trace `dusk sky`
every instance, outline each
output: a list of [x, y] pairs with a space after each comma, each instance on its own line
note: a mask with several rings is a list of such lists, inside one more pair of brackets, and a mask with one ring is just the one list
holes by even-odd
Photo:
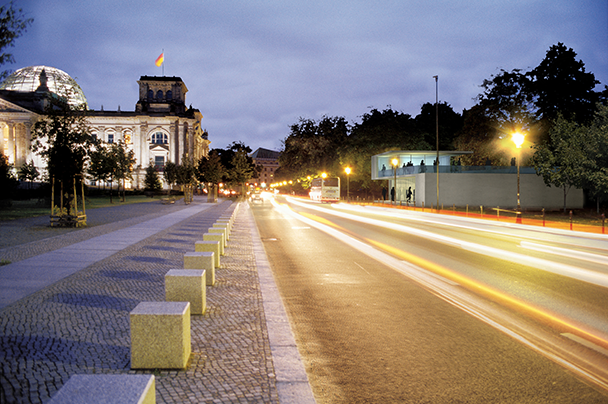
[[20, 8], [35, 21], [12, 49], [17, 63], [3, 66], [12, 70], [33, 65], [46, 65], [61, 69], [74, 78], [85, 92], [90, 109], [133, 111], [138, 98], [137, 80], [143, 75], [162, 76], [162, 69], [153, 63], [164, 49], [165, 56], [164, 75], [181, 77], [188, 89], [185, 103], [200, 110], [213, 148], [224, 148], [234, 141], [242, 141], [254, 150], [259, 147], [279, 150], [283, 139], [289, 135], [289, 127], [301, 117], [318, 120], [325, 116], [343, 116], [353, 125], [372, 108], [383, 110], [389, 105], [395, 110], [416, 116], [425, 102], [435, 103], [435, 75], [439, 76], [439, 99], [448, 103], [458, 112], [473, 106], [483, 80], [501, 71], [518, 68], [527, 71], [537, 66], [551, 46], [561, 42], [574, 50], [603, 87], [608, 83], [608, 0], [386, 0], [344, 1], [322, 0], [145, 0], [98, 0], [15, 0], [15, 8]]

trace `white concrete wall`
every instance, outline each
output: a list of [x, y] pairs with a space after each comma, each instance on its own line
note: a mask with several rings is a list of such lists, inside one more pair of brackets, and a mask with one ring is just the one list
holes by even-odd
[[[494, 207], [498, 206], [508, 209], [517, 208], [517, 174], [492, 174], [440, 173], [439, 178], [440, 189], [439, 202], [445, 207], [454, 205], [459, 206], [475, 206]], [[559, 209], [563, 207], [563, 188], [547, 187], [540, 176], [533, 174], [520, 174], [520, 200], [522, 209]], [[419, 207], [423, 201], [429, 207], [436, 204], [436, 173], [431, 173], [416, 175], [416, 203]], [[584, 200], [583, 191], [579, 189], [571, 188], [568, 193], [566, 202], [567, 208], [572, 209], [582, 208]]]

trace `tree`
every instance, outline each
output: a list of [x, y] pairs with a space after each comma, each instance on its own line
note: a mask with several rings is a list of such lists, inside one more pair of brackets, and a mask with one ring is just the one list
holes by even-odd
[[463, 119], [461, 115], [455, 112], [447, 102], [440, 102], [436, 111], [435, 103], [426, 103], [422, 105], [420, 114], [414, 118], [417, 130], [423, 134], [425, 142], [436, 146], [436, 134], [437, 130], [436, 126], [436, 115], [438, 115], [439, 127], [439, 146], [441, 150], [454, 150], [454, 139], [463, 127]]
[[228, 176], [231, 181], [240, 185], [241, 193], [243, 197], [245, 194], [245, 183], [253, 178], [256, 172], [255, 167], [249, 160], [246, 151], [237, 151], [233, 157], [231, 161], [232, 168], [228, 171]]
[[9, 162], [7, 155], [6, 157], [0, 150], [0, 188], [2, 191], [0, 194], [0, 199], [10, 199], [17, 187], [18, 183], [12, 171], [12, 166]]
[[171, 192], [174, 183], [176, 183], [178, 166], [174, 163], [169, 161], [165, 165], [163, 173], [163, 176], [166, 182], [167, 182], [169, 186], [169, 190], [168, 192], [170, 196]]
[[120, 182], [122, 179], [123, 185], [123, 194], [122, 201], [125, 202], [125, 182], [127, 179], [132, 180], [132, 176], [133, 166], [136, 162], [134, 150], [129, 150], [124, 141], [119, 140], [116, 142], [111, 144], [110, 149], [110, 162], [112, 169], [112, 176], [118, 181], [119, 194], [120, 192]]
[[29, 181], [29, 187], [31, 190], [31, 183], [37, 179], [40, 175], [40, 174], [33, 161], [30, 161], [30, 163], [25, 163], [19, 168], [18, 175], [19, 180], [24, 181]]
[[598, 214], [600, 202], [608, 196], [608, 105], [598, 105], [598, 110], [592, 123], [588, 130], [583, 146], [585, 150], [586, 158], [583, 163], [585, 188], [588, 189], [591, 196], [595, 197], [597, 206]]
[[536, 117], [548, 123], [556, 121], [560, 114], [565, 118], [581, 124], [587, 124], [592, 120], [596, 109], [596, 103], [599, 99], [599, 95], [593, 90], [598, 82], [593, 73], [585, 71], [585, 66], [582, 60], [576, 60], [577, 53], [571, 48], [567, 48], [562, 42], [554, 45], [547, 51], [546, 56], [537, 67], [527, 74], [530, 79], [530, 92], [537, 108]]
[[221, 182], [224, 175], [225, 167], [221, 164], [221, 160], [217, 150], [212, 150], [207, 157], [203, 157], [199, 160], [196, 174], [199, 181], [208, 185], [208, 191], [207, 202], [215, 202], [217, 199], [217, 185]]
[[55, 181], [55, 194], [57, 198], [53, 202], [53, 206], [67, 207], [67, 215], [72, 214], [71, 202], [75, 200], [74, 190], [77, 186], [77, 182], [83, 179], [85, 164], [98, 142], [91, 136], [89, 127], [86, 120], [85, 106], [72, 106], [67, 102], [68, 96], [64, 95], [63, 97], [53, 98], [43, 117], [33, 126], [32, 141], [32, 150], [46, 160], [48, 172], [51, 182]]
[[344, 117], [329, 117], [325, 116], [318, 122], [311, 119], [300, 118], [298, 123], [291, 125], [291, 132], [283, 142], [283, 148], [279, 158], [280, 170], [274, 177], [287, 179], [298, 178], [305, 178], [309, 176], [318, 176], [321, 172], [334, 173], [340, 172], [340, 156], [344, 151], [349, 133], [349, 126]]
[[395, 111], [390, 106], [382, 112], [374, 109], [362, 116], [362, 122], [353, 126], [341, 157], [341, 166], [350, 165], [354, 171], [351, 177], [351, 188], [358, 187], [372, 193], [372, 195], [379, 193], [381, 189], [381, 183], [371, 180], [371, 156], [391, 150], [430, 150], [435, 149], [424, 140], [424, 136], [417, 127], [416, 122], [409, 114]]
[[586, 141], [587, 129], [575, 122], [569, 121], [560, 114], [549, 132], [549, 141], [534, 146], [535, 152], [532, 158], [532, 163], [538, 176], [542, 176], [546, 185], [559, 187], [563, 188], [564, 202], [564, 213], [566, 210], [566, 200], [568, 191], [573, 187], [582, 188], [585, 178], [583, 167], [589, 164], [585, 154], [584, 145]]
[[105, 183], [110, 176], [111, 172], [109, 153], [108, 148], [103, 145], [99, 145], [96, 149], [90, 153], [90, 158], [88, 167], [87, 172], [92, 180], [97, 182], [98, 181]]
[[[13, 63], [15, 62], [13, 54], [6, 51], [8, 47], [13, 47], [16, 39], [20, 37], [33, 22], [33, 18], [25, 18], [25, 16], [22, 9], [15, 10], [13, 7], [13, 3], [12, 1], [5, 5], [0, 7], [0, 53], [0, 65], [4, 65], [7, 63]], [[0, 75], [0, 82], [8, 76], [9, 72], [4, 70]]]
[[149, 166], [146, 169], [146, 174], [144, 180], [144, 184], [146, 192], [147, 191], [155, 192], [161, 190], [162, 186], [157, 169], [153, 162], [150, 162]]

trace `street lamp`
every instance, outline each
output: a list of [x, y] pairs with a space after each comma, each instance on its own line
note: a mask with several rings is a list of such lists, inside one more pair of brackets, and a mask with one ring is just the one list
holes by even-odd
[[433, 76], [436, 83], [436, 104], [435, 102], [436, 110], [436, 148], [437, 152], [436, 165], [436, 185], [437, 207], [437, 211], [439, 211], [439, 137], [438, 114], [438, 75]]
[[393, 202], [396, 206], [396, 191], [397, 193], [396, 187], [397, 183], [396, 181], [397, 169], [399, 162], [400, 161], [396, 158], [392, 158], [391, 162], [393, 166], [394, 174], [394, 182], [393, 187], [391, 191], [391, 197], [393, 200]]
[[351, 172], [351, 168], [347, 166], [345, 169], [345, 172], [347, 176], [347, 203], [351, 202], [350, 201], [349, 192], [349, 176]]
[[516, 132], [512, 134], [512, 140], [516, 146], [518, 150], [518, 154], [516, 158], [517, 162], [517, 206], [516, 219], [516, 223], [522, 223], [521, 213], [520, 196], [520, 162], [521, 152], [520, 150], [526, 136], [520, 133]]

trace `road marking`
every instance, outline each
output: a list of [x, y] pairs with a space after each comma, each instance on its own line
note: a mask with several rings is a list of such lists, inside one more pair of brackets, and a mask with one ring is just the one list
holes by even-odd
[[309, 229], [311, 228], [306, 226], [302, 227], [293, 226], [292, 229], [296, 230], [303, 229]]
[[[460, 284], [447, 278], [433, 272], [420, 267], [419, 269], [423, 272], [434, 277], [435, 278], [443, 282], [453, 286], [460, 286]], [[407, 264], [410, 264], [410, 262], [406, 261], [401, 261]]]
[[362, 266], [356, 262], [353, 262], [358, 266], [365, 272], [369, 275], [371, 276], [371, 274]]
[[604, 355], [608, 356], [608, 350], [589, 341], [583, 338], [582, 338], [570, 333], [563, 333], [559, 335], [561, 335], [569, 339], [587, 347], [596, 351]]

